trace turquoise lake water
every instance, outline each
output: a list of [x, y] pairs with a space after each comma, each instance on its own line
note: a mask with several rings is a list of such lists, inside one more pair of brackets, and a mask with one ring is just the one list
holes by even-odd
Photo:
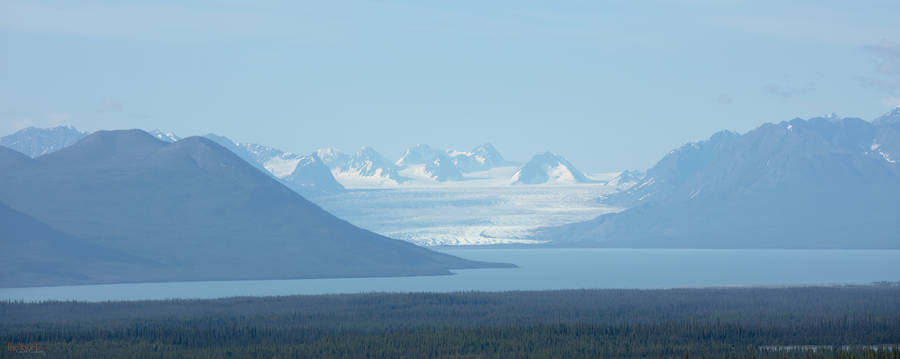
[[518, 268], [460, 270], [453, 275], [411, 277], [181, 282], [69, 286], [0, 289], [0, 300], [21, 300], [26, 301], [63, 300], [95, 301], [182, 298], [217, 298], [239, 296], [257, 296], [381, 292], [424, 292], [540, 290], [596, 288], [631, 288], [642, 289], [692, 287], [819, 285], [824, 284], [861, 284], [882, 281], [900, 281], [900, 250], [716, 250], [694, 249], [446, 249], [442, 251], [469, 259], [517, 264]]

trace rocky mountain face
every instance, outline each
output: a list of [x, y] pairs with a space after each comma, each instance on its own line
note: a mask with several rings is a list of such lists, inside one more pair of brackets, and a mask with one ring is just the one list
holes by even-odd
[[397, 185], [408, 180], [399, 174], [400, 168], [387, 159], [371, 147], [363, 147], [354, 154], [349, 155], [332, 148], [317, 149], [316, 154], [322, 159], [324, 164], [331, 170], [333, 175], [341, 181], [345, 181], [356, 184], [361, 183], [375, 185]]
[[454, 165], [461, 171], [466, 173], [471, 172], [486, 171], [497, 167], [514, 166], [518, 166], [519, 163], [505, 160], [496, 148], [491, 143], [485, 143], [467, 152], [452, 150], [447, 150], [448, 155], [452, 158]]
[[447, 181], [456, 181], [463, 180], [464, 176], [449, 155], [444, 151], [437, 150], [425, 145], [420, 144], [406, 150], [403, 155], [395, 164], [401, 168], [413, 168], [419, 171], [421, 176], [440, 182]]
[[87, 133], [79, 131], [72, 127], [59, 126], [45, 129], [29, 127], [12, 134], [0, 138], [0, 146], [5, 146], [33, 158], [60, 150], [73, 144], [85, 137]]
[[602, 216], [592, 221], [544, 229], [536, 233], [536, 237], [585, 246], [645, 246], [714, 248], [900, 248], [900, 167], [896, 147], [900, 128], [889, 114], [873, 122], [852, 118], [817, 118], [765, 124], [745, 134], [722, 131], [705, 141], [688, 144], [669, 153], [652, 168], [641, 181], [626, 191], [600, 199], [609, 203], [631, 207], [623, 212]]

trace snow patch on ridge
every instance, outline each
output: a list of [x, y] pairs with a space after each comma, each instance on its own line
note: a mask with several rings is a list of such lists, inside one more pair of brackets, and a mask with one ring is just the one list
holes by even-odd
[[571, 171], [563, 164], [558, 164], [558, 165], [549, 169], [548, 174], [550, 178], [547, 182], [547, 184], [572, 184], [576, 183], [575, 177]]
[[264, 168], [278, 178], [283, 178], [288, 176], [293, 173], [302, 158], [286, 152], [284, 155], [271, 158], [263, 164]]

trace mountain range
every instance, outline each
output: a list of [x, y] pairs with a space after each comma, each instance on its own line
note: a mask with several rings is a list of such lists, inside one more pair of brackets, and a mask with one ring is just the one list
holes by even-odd
[[534, 238], [549, 240], [555, 245], [572, 246], [635, 247], [746, 248], [900, 248], [900, 135], [900, 107], [871, 122], [855, 118], [815, 118], [807, 120], [797, 119], [776, 124], [768, 123], [744, 134], [724, 131], [715, 134], [705, 141], [690, 143], [668, 153], [638, 183], [626, 190], [601, 198], [602, 202], [629, 208], [621, 212], [604, 215], [590, 221], [542, 229], [535, 232]]
[[360, 186], [387, 186], [399, 184], [409, 180], [399, 174], [399, 168], [371, 147], [363, 147], [353, 155], [346, 154], [336, 149], [330, 148], [324, 148], [316, 151], [317, 155], [322, 158], [325, 165], [331, 169], [333, 175], [342, 182]]
[[33, 158], [0, 146], [0, 219], [4, 252], [0, 287], [152, 281], [217, 280], [380, 276], [448, 274], [450, 269], [482, 267], [494, 265], [461, 259], [372, 233], [332, 216], [228, 149], [205, 137], [190, 137], [167, 143], [141, 130], [98, 131], [61, 150]]
[[[469, 151], [441, 150], [422, 144], [407, 148], [399, 160], [391, 161], [371, 147], [363, 147], [355, 153], [348, 154], [333, 148], [321, 148], [311, 154], [303, 155], [284, 151], [265, 145], [236, 141], [224, 136], [210, 133], [203, 136], [227, 148], [252, 165], [270, 174], [284, 184], [303, 195], [314, 199], [319, 196], [343, 193], [346, 185], [353, 188], [394, 187], [409, 184], [455, 182], [481, 178], [485, 172], [497, 168], [523, 169], [521, 163], [506, 160], [492, 144], [488, 143], [477, 146]], [[35, 157], [39, 155], [51, 153], [76, 142], [88, 134], [69, 127], [58, 127], [43, 129], [31, 127], [1, 138], [0, 144]], [[509, 178], [508, 184], [556, 184], [597, 183], [560, 156], [543, 154], [534, 157], [520, 177]], [[149, 134], [162, 141], [175, 142], [181, 139], [176, 133], [152, 129]], [[629, 181], [613, 182], [620, 187]]]
[[451, 157], [454, 164], [462, 172], [466, 173], [484, 171], [499, 167], [518, 166], [522, 164], [512, 161], [507, 161], [492, 144], [486, 143], [476, 147], [472, 150], [467, 152], [452, 150], [446, 150], [447, 154]]
[[302, 155], [286, 152], [267, 146], [251, 143], [244, 143], [232, 140], [226, 137], [212, 134], [202, 136], [215, 142], [228, 149], [252, 165], [276, 178], [290, 188], [305, 196], [313, 198], [322, 195], [342, 193], [345, 189], [332, 175], [330, 171], [316, 154]]
[[415, 176], [421, 176], [432, 180], [441, 182], [446, 181], [459, 181], [464, 179], [463, 174], [446, 152], [434, 149], [427, 145], [420, 144], [406, 150], [402, 156], [396, 163], [399, 168], [409, 168], [409, 173]]

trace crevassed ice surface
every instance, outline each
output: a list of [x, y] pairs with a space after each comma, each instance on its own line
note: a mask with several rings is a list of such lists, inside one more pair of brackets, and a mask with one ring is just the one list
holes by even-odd
[[432, 246], [479, 245], [521, 243], [537, 243], [527, 238], [529, 232], [538, 227], [559, 225], [591, 219], [603, 214], [622, 210], [599, 203], [595, 199], [615, 189], [604, 185], [528, 185], [477, 187], [462, 186], [401, 188], [360, 190], [317, 199], [317, 203], [326, 210], [356, 225], [390, 237], [410, 241], [419, 245]]

